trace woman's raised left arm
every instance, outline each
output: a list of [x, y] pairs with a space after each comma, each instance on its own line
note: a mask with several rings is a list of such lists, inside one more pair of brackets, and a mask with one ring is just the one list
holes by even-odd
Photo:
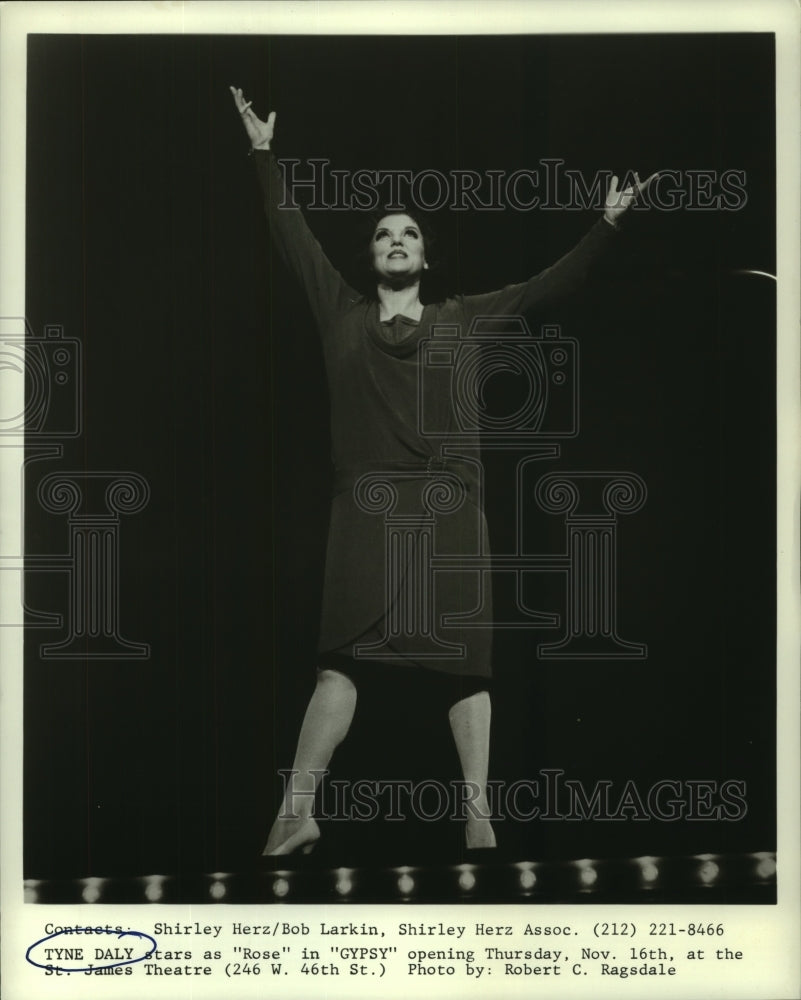
[[522, 315], [576, 293], [580, 290], [594, 261], [604, 254], [609, 246], [616, 241], [621, 218], [658, 174], [654, 174], [641, 183], [635, 172], [635, 184], [624, 189], [618, 189], [618, 176], [613, 176], [606, 199], [603, 217], [597, 221], [577, 245], [551, 266], [524, 282], [507, 286], [494, 292], [464, 296], [464, 303], [470, 315]]

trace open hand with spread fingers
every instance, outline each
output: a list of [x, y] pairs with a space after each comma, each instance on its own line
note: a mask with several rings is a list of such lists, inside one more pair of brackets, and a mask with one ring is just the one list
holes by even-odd
[[658, 173], [654, 173], [644, 181], [639, 181], [639, 175], [635, 172], [635, 185], [622, 190], [618, 189], [618, 177], [613, 175], [605, 203], [604, 216], [611, 224], [616, 226], [620, 217], [640, 196], [654, 179], [658, 177]]
[[270, 149], [270, 145], [273, 138], [276, 113], [270, 111], [266, 122], [258, 118], [251, 108], [252, 102], [245, 100], [241, 88], [235, 88], [231, 85], [230, 89], [236, 106], [251, 143], [253, 149]]

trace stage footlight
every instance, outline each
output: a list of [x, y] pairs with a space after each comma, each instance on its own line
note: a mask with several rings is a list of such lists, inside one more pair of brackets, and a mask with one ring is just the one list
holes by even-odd
[[278, 898], [284, 898], [288, 893], [290, 888], [288, 879], [283, 877], [277, 877], [274, 881], [272, 887], [273, 894]]
[[157, 875], [147, 877], [144, 892], [145, 897], [149, 902], [156, 903], [162, 900], [164, 893], [164, 888], [165, 876]]
[[91, 877], [86, 879], [82, 880], [83, 887], [81, 895], [84, 902], [89, 903], [97, 902], [100, 898], [103, 884], [105, 880], [101, 878]]
[[519, 883], [521, 890], [528, 892], [532, 890], [536, 884], [537, 878], [531, 863], [520, 863], [516, 866], [519, 871]]
[[649, 885], [657, 881], [659, 877], [659, 869], [657, 863], [657, 859], [652, 857], [643, 857], [635, 860], [639, 867], [642, 882]]
[[469, 892], [475, 887], [476, 879], [472, 865], [461, 865], [459, 869], [458, 883], [460, 888], [463, 892]]
[[341, 868], [336, 871], [337, 879], [335, 885], [335, 889], [338, 894], [342, 896], [347, 896], [353, 891], [353, 883], [351, 875], [351, 870], [346, 868]]
[[415, 881], [411, 873], [413, 869], [407, 868], [399, 868], [397, 871], [399, 876], [397, 882], [397, 886], [399, 891], [402, 895], [407, 896], [411, 894], [415, 887]]
[[597, 881], [598, 875], [597, 871], [593, 865], [588, 861], [580, 861], [576, 863], [578, 870], [578, 876], [580, 884], [585, 890], [593, 887]]
[[759, 854], [755, 856], [757, 862], [755, 872], [758, 878], [764, 880], [768, 880], [775, 876], [776, 872], [776, 864], [775, 859], [768, 855]]
[[227, 892], [227, 888], [223, 881], [213, 881], [209, 887], [209, 895], [213, 900], [218, 901], [224, 898]]
[[720, 873], [719, 865], [713, 860], [711, 856], [700, 856], [698, 860], [701, 861], [697, 872], [699, 880], [705, 885], [709, 885], [717, 879]]

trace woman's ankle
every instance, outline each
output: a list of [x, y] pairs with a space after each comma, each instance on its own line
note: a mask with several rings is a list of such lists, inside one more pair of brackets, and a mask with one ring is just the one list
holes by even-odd
[[497, 845], [495, 834], [489, 818], [482, 818], [472, 817], [468, 819], [465, 830], [466, 845], [468, 849], [478, 849], [495, 848]]
[[271, 828], [263, 854], [271, 854], [290, 841], [297, 841], [298, 845], [315, 842], [320, 837], [320, 831], [315, 819], [311, 815], [305, 816], [279, 816]]

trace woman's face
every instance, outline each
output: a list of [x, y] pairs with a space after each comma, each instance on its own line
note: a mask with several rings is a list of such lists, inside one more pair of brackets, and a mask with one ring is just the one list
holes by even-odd
[[372, 267], [377, 276], [392, 281], [415, 279], [419, 277], [425, 266], [425, 251], [423, 238], [419, 227], [410, 216], [403, 214], [391, 214], [383, 217], [376, 227], [370, 245], [370, 255]]

